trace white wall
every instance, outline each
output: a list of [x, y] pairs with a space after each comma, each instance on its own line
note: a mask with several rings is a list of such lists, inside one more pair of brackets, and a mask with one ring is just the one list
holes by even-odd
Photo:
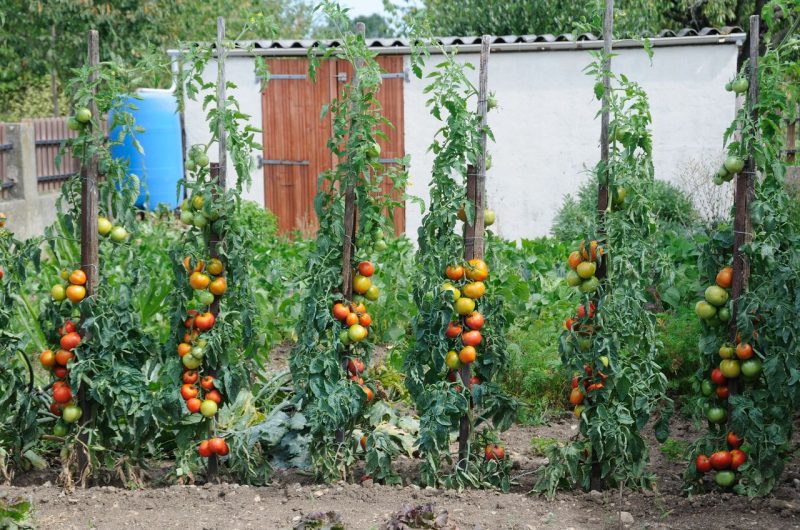
[[[497, 142], [489, 146], [494, 164], [486, 177], [489, 204], [498, 213], [497, 232], [508, 239], [530, 238], [548, 234], [553, 218], [565, 194], [572, 193], [588, 178], [586, 171], [599, 159], [599, 103], [593, 96], [593, 80], [582, 71], [592, 58], [587, 51], [542, 51], [493, 54], [489, 62], [489, 87], [497, 96], [500, 107], [489, 114], [489, 121]], [[623, 49], [613, 60], [612, 69], [641, 83], [649, 97], [653, 119], [654, 162], [658, 178], [675, 181], [678, 168], [692, 158], [717, 157], [721, 151], [723, 133], [734, 116], [735, 97], [724, 90], [724, 84], [735, 74], [737, 47], [732, 44], [717, 45], [656, 47], [652, 64], [642, 49]], [[424, 81], [413, 76], [405, 86], [405, 151], [411, 156], [409, 193], [427, 200], [432, 154], [426, 151], [439, 124], [425, 108]], [[261, 97], [251, 58], [234, 57], [227, 60], [226, 77], [239, 86], [232, 92], [237, 98], [243, 112], [252, 116], [249, 124], [261, 129]], [[200, 105], [189, 102], [186, 108], [185, 123], [188, 143], [205, 142], [210, 136]], [[243, 197], [264, 203], [263, 172], [254, 168], [251, 187]], [[421, 221], [420, 207], [409, 202], [406, 213], [406, 232], [414, 239]], [[211, 63], [205, 75], [209, 80], [216, 77], [216, 64]], [[460, 59], [478, 64], [477, 54], [463, 54]], [[429, 62], [429, 71], [437, 61], [434, 55]], [[471, 74], [477, 84], [477, 69]]]
[[[593, 96], [593, 79], [581, 71], [592, 59], [587, 51], [551, 51], [523, 53], [498, 53], [491, 56], [489, 62], [489, 88], [496, 93], [500, 106], [488, 115], [496, 142], [489, 145], [493, 165], [487, 174], [487, 193], [489, 204], [497, 213], [496, 232], [509, 239], [530, 238], [547, 234], [564, 195], [575, 192], [599, 158], [599, 103]], [[722, 146], [723, 133], [734, 117], [735, 97], [724, 90], [724, 84], [736, 73], [736, 45], [656, 47], [652, 67], [643, 49], [625, 49], [612, 62], [613, 70], [641, 83], [649, 97], [653, 120], [654, 163], [657, 178], [675, 180], [677, 168], [693, 157], [718, 156]], [[425, 108], [424, 81], [413, 77], [405, 92], [406, 151], [411, 157], [409, 193], [428, 200], [429, 171], [432, 166], [433, 154], [427, 151], [433, 132], [440, 126]], [[408, 204], [406, 215], [407, 234], [415, 234], [421, 222], [419, 206]], [[478, 54], [464, 54], [460, 59], [478, 64]], [[477, 85], [477, 67], [471, 74]]]
[[[254, 71], [254, 63], [252, 58], [240, 57], [230, 57], [226, 60], [225, 67], [227, 80], [236, 84], [237, 89], [228, 89], [228, 95], [233, 95], [237, 99], [241, 112], [250, 116], [248, 124], [259, 129], [262, 129], [262, 117], [260, 83], [256, 78]], [[196, 101], [186, 101], [184, 120], [187, 146], [199, 143], [207, 143], [212, 136], [206, 121], [206, 112], [202, 108], [202, 102], [205, 94], [199, 94]], [[252, 184], [243, 194], [243, 198], [264, 204], [264, 190], [263, 171], [255, 168], [256, 157], [262, 152], [253, 152], [253, 159], [254, 163], [251, 175]], [[204, 80], [216, 82], [217, 68], [216, 61], [210, 61], [203, 75]], [[230, 188], [234, 185], [236, 176], [232, 163], [228, 157], [227, 181]], [[209, 154], [211, 162], [218, 162], [217, 149], [212, 148]], [[262, 137], [258, 132], [255, 139], [261, 144]]]

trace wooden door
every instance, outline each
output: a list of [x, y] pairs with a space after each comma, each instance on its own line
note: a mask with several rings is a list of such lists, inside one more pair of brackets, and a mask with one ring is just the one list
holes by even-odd
[[[267, 60], [271, 75], [270, 81], [262, 95], [263, 139], [263, 169], [265, 206], [277, 216], [280, 233], [288, 234], [298, 230], [305, 236], [313, 235], [318, 226], [313, 204], [319, 176], [322, 172], [333, 167], [335, 162], [326, 144], [331, 134], [331, 118], [327, 115], [321, 121], [320, 117], [322, 106], [333, 99], [351, 74], [349, 64], [344, 61], [332, 60], [322, 62], [318, 71], [316, 84], [307, 75], [308, 62], [305, 58]], [[388, 139], [380, 141], [382, 150], [381, 158], [384, 163], [393, 163], [404, 156], [403, 99], [403, 56], [379, 56], [377, 60], [386, 73], [378, 98], [383, 108], [383, 114], [394, 124], [394, 128], [385, 128]], [[395, 232], [400, 235], [405, 229], [403, 208], [397, 208], [394, 217]], [[386, 182], [384, 188], [400, 199], [402, 190], [391, 190], [391, 182]]]

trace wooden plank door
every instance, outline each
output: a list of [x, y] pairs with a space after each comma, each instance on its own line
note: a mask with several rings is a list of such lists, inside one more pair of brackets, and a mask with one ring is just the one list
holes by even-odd
[[[326, 144], [331, 132], [331, 118], [327, 115], [321, 122], [320, 115], [322, 107], [334, 99], [351, 75], [350, 65], [346, 61], [332, 60], [322, 62], [317, 73], [317, 80], [314, 84], [307, 75], [308, 60], [291, 58], [267, 60], [271, 75], [270, 82], [262, 94], [264, 191], [266, 208], [276, 214], [280, 232], [286, 234], [298, 231], [307, 236], [313, 235], [318, 225], [313, 205], [319, 176], [322, 172], [333, 167], [335, 161]], [[403, 56], [378, 56], [378, 62], [387, 73], [378, 96], [384, 115], [393, 123], [394, 128], [383, 128], [389, 139], [380, 141], [382, 150], [381, 158], [384, 163], [393, 163], [404, 156], [403, 97]], [[395, 233], [400, 234], [405, 230], [404, 208], [397, 208], [394, 217]], [[399, 198], [403, 195], [401, 190], [392, 190], [392, 182], [385, 182], [384, 189]]]
[[276, 215], [280, 232], [287, 235], [297, 230], [305, 236], [314, 235], [318, 226], [313, 204], [319, 173], [331, 167], [331, 156], [325, 144], [332, 133], [330, 117], [320, 120], [320, 110], [330, 99], [330, 92], [335, 84], [335, 65], [331, 62], [322, 62], [317, 73], [317, 82], [313, 83], [308, 76], [308, 61], [304, 59], [276, 59], [267, 61], [272, 77], [262, 95], [263, 145], [263, 168], [265, 206]]

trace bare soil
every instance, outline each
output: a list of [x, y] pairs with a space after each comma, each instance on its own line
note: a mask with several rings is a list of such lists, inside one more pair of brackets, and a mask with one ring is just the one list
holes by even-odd
[[[437, 510], [446, 510], [452, 529], [599, 529], [603, 528], [698, 529], [777, 529], [800, 528], [800, 462], [791, 462], [780, 485], [770, 497], [763, 499], [745, 499], [728, 494], [712, 493], [689, 499], [680, 495], [681, 477], [686, 462], [668, 460], [651, 438], [651, 466], [659, 478], [658, 491], [640, 493], [622, 491], [560, 493], [553, 501], [527, 494], [533, 483], [533, 471], [546, 461], [530, 440], [534, 437], [567, 440], [576, 434], [577, 422], [566, 416], [542, 427], [515, 426], [503, 436], [514, 465], [516, 484], [510, 494], [493, 491], [454, 491], [419, 488], [413, 485], [391, 487], [371, 483], [319, 485], [312, 478], [294, 471], [276, 473], [272, 486], [260, 487], [226, 484], [155, 487], [133, 490], [110, 486], [96, 486], [66, 494], [45, 474], [19, 476], [12, 487], [0, 487], [0, 493], [31, 498], [34, 502], [38, 527], [45, 529], [121, 528], [292, 529], [303, 517], [316, 512], [336, 512], [347, 529], [377, 529], [404, 505], [435, 504]], [[673, 439], [692, 439], [696, 435], [690, 425], [678, 418], [672, 432]], [[408, 483], [416, 480], [417, 462], [408, 460], [398, 463]], [[620, 512], [628, 512], [622, 516], [633, 523], [620, 524]]]

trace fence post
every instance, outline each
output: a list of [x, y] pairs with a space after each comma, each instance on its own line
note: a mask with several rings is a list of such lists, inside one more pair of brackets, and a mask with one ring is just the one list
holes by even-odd
[[38, 194], [34, 128], [32, 123], [6, 124], [6, 142], [12, 145], [11, 150], [6, 152], [4, 157], [6, 161], [6, 179], [16, 184], [9, 190], [10, 199], [34, 199]]

